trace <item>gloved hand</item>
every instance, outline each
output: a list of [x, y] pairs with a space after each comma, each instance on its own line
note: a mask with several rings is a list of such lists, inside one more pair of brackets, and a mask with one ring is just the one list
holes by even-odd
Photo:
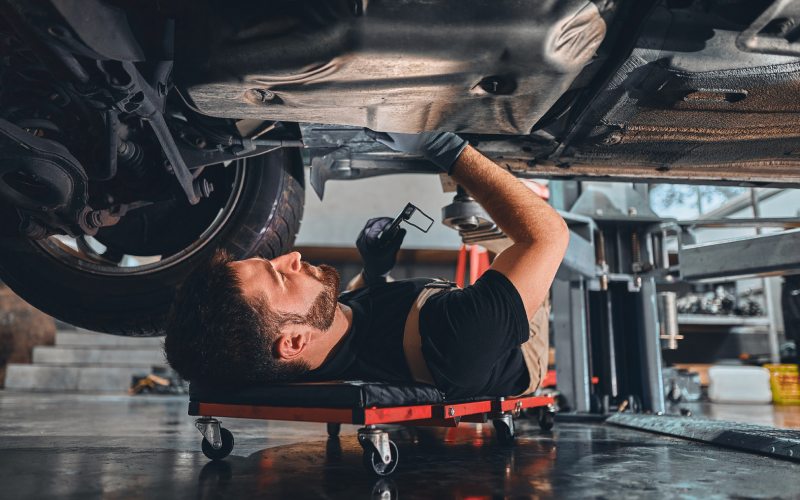
[[406, 230], [400, 227], [394, 237], [382, 245], [379, 240], [379, 236], [385, 228], [391, 225], [393, 219], [386, 217], [369, 219], [357, 238], [356, 245], [364, 264], [363, 273], [364, 279], [367, 285], [384, 282], [387, 275], [395, 266], [397, 253], [403, 241]]
[[468, 144], [468, 142], [452, 132], [425, 132], [417, 134], [398, 133], [376, 132], [369, 129], [364, 129], [367, 135], [395, 151], [421, 155], [438, 166], [443, 171], [449, 175], [452, 171], [452, 166]]

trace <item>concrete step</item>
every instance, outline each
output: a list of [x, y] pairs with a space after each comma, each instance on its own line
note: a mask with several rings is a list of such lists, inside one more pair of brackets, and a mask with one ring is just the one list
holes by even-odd
[[122, 393], [129, 389], [132, 375], [145, 375], [151, 372], [151, 366], [127, 367], [89, 367], [45, 365], [9, 364], [6, 372], [5, 388], [9, 390], [105, 392]]
[[60, 330], [56, 332], [56, 337], [55, 342], [57, 346], [93, 346], [116, 347], [137, 347], [141, 348], [150, 347], [156, 347], [160, 348], [163, 344], [163, 337], [127, 337], [94, 332], [88, 330], [78, 329], [74, 330]]
[[122, 348], [110, 347], [48, 346], [38, 346], [33, 349], [33, 364], [85, 365], [142, 366], [167, 364], [160, 346], [141, 349], [129, 347]]

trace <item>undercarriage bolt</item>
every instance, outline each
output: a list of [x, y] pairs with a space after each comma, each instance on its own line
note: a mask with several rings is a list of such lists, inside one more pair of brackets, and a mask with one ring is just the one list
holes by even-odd
[[615, 130], [602, 139], [602, 143], [605, 145], [615, 145], [621, 143], [623, 139], [623, 134], [619, 131]]
[[86, 213], [86, 221], [87, 225], [94, 228], [98, 228], [102, 227], [102, 213], [97, 210]]
[[45, 228], [41, 225], [28, 216], [22, 219], [19, 227], [19, 231], [25, 236], [31, 239], [37, 240], [45, 238], [47, 236], [47, 232]]
[[120, 140], [117, 150], [120, 162], [121, 160], [123, 163], [132, 161], [136, 156], [140, 154], [139, 148], [135, 143], [123, 140]]
[[266, 89], [249, 89], [245, 94], [246, 99], [254, 103], [259, 104], [266, 104], [276, 100], [277, 96], [273, 91]]
[[791, 32], [795, 25], [795, 21], [790, 18], [785, 18], [781, 19], [777, 19], [772, 23], [778, 23], [775, 30], [780, 36], [784, 36]]
[[195, 190], [201, 197], [208, 198], [214, 192], [214, 188], [213, 184], [206, 179], [200, 179], [194, 181]]
[[483, 78], [477, 85], [479, 87], [488, 94], [499, 95], [509, 95], [514, 93], [517, 87], [516, 81], [512, 76], [504, 75], [492, 75]]

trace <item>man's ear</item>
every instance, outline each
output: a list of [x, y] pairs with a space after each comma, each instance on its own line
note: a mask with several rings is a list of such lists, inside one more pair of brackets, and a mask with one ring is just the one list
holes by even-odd
[[295, 360], [302, 356], [309, 343], [311, 336], [307, 328], [302, 325], [291, 325], [283, 328], [281, 333], [276, 341], [276, 351], [277, 357], [283, 360], [290, 361]]

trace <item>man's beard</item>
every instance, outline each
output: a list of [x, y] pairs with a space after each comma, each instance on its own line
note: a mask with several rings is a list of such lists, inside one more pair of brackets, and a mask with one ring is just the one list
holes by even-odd
[[317, 329], [325, 331], [330, 328], [335, 318], [335, 314], [338, 307], [338, 298], [340, 282], [340, 277], [336, 269], [328, 265], [322, 265], [318, 266], [319, 274], [312, 272], [312, 266], [306, 262], [302, 262], [303, 270], [310, 276], [316, 279], [323, 285], [323, 289], [317, 296], [313, 302], [305, 318], [305, 323]]

